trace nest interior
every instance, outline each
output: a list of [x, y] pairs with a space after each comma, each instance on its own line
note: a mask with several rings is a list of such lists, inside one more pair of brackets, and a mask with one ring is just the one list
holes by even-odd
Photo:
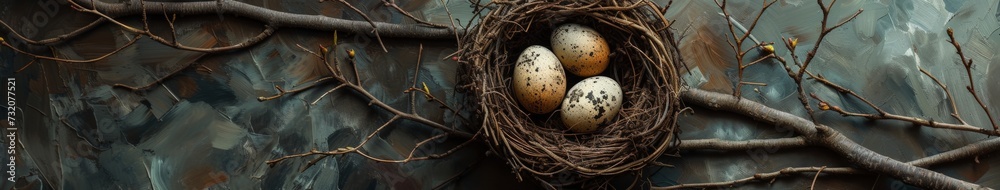
[[[596, 177], [609, 176], [640, 170], [674, 147], [676, 130], [675, 118], [680, 106], [678, 100], [679, 84], [676, 48], [673, 44], [668, 22], [657, 5], [647, 0], [590, 1], [538, 0], [532, 1], [494, 1], [487, 5], [489, 12], [482, 13], [480, 22], [462, 38], [461, 57], [465, 67], [462, 80], [479, 117], [485, 137], [494, 152], [502, 156], [522, 179], [522, 173], [528, 173], [548, 185], [563, 185], [584, 182]], [[524, 111], [514, 97], [510, 86], [513, 67], [520, 52], [530, 45], [550, 46], [550, 36], [553, 28], [563, 23], [575, 23], [590, 26], [599, 32], [609, 44], [611, 52], [609, 68], [600, 75], [611, 77], [621, 85], [625, 100], [617, 118], [594, 133], [578, 134], [566, 130], [559, 118], [558, 111], [543, 115], [534, 115]], [[568, 88], [583, 78], [566, 73], [569, 80]]]

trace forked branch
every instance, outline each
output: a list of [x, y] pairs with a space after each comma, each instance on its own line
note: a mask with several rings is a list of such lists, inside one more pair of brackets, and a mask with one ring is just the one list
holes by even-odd
[[[737, 61], [738, 77], [734, 89], [733, 95], [737, 97], [741, 97], [741, 90], [743, 85], [746, 84], [743, 80], [744, 69], [759, 62], [767, 58], [761, 58], [748, 64], [744, 65], [743, 60], [750, 50], [760, 47], [769, 47], [771, 44], [768, 44], [757, 42], [756, 38], [753, 38], [751, 34], [764, 12], [772, 5], [778, 1], [765, 1], [763, 6], [753, 19], [749, 28], [744, 28], [740, 23], [736, 22], [726, 8], [727, 4], [726, 0], [720, 1], [722, 2], [716, 1], [717, 6], [722, 10], [722, 14], [726, 19], [730, 33], [731, 39], [727, 39], [727, 41], [735, 53], [735, 60]], [[741, 47], [748, 38], [757, 43], [745, 52]], [[743, 30], [743, 35], [737, 35], [736, 28]], [[771, 48], [771, 52], [773, 52], [773, 48]]]

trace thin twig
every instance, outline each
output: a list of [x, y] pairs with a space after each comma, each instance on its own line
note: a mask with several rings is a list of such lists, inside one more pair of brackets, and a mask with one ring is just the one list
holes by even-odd
[[[830, 81], [821, 75], [813, 75], [812, 79], [813, 79], [841, 93], [848, 94], [863, 102], [871, 108], [875, 110], [878, 114], [883, 115], [888, 113], [867, 99], [861, 96], [855, 92]], [[805, 72], [809, 73], [808, 71]]]
[[318, 103], [318, 102], [329, 94], [339, 89], [345, 87], [343, 86], [347, 86], [343, 84], [339, 84], [341, 85], [338, 85], [325, 92], [318, 97], [312, 102], [311, 101], [311, 105], [314, 105]]
[[358, 71], [358, 66], [355, 57], [353, 56], [354, 54], [354, 50], [352, 49], [353, 50], [348, 50], [348, 54], [352, 56], [349, 57], [349, 60], [353, 69], [352, 69], [354, 74], [356, 83], [355, 84], [359, 86], [363, 86], [362, 81], [360, 78], [360, 75]]
[[[382, 41], [378, 28], [376, 24], [368, 15], [345, 0], [339, 0], [337, 1], [351, 9], [361, 16], [370, 24], [372, 28], [371, 33], [375, 34], [377, 40], [382, 48], [384, 52], [389, 52]], [[320, 0], [320, 2], [324, 2], [326, 0]]]
[[[450, 19], [450, 22], [452, 26], [452, 29], [456, 29], [458, 28], [456, 25], [456, 20], [453, 16], [447, 4], [444, 0], [440, 0], [440, 1], [444, 7], [446, 12]], [[455, 31], [454, 33], [457, 45], [457, 46], [460, 50], [463, 46], [462, 41], [459, 35], [459, 31]]]
[[949, 41], [955, 48], [965, 68], [969, 81], [969, 85], [965, 87], [974, 98], [986, 114], [990, 122], [993, 127], [994, 131], [1000, 131], [1000, 126], [998, 126], [996, 122], [988, 108], [983, 102], [976, 92], [976, 90], [971, 70], [973, 65], [973, 60], [966, 58], [961, 48], [961, 47], [955, 39], [954, 34], [954, 30], [950, 27], [946, 30], [949, 37]]
[[[98, 57], [90, 59], [83, 60], [67, 59], [59, 58], [55, 57], [45, 56], [34, 54], [17, 48], [3, 40], [0, 40], [0, 45], [10, 48], [16, 52], [33, 57], [33, 58], [38, 59], [50, 60], [59, 62], [72, 63], [90, 63], [102, 60], [120, 52], [125, 49], [132, 45], [140, 39], [141, 35], [137, 35], [123, 45], [110, 52]], [[24, 66], [27, 67], [27, 65]]]
[[123, 88], [132, 91], [136, 91], [149, 89], [157, 84], [162, 84], [162, 82], [188, 68], [189, 68], [189, 66], [185, 66], [171, 72], [164, 76], [158, 78], [153, 81], [142, 86], [134, 86], [126, 85], [121, 83], [117, 83], [112, 85], [113, 88]]
[[[174, 23], [176, 20], [176, 13], [175, 15], [174, 13], [172, 18], [167, 16], [167, 12], [163, 11], [164, 18], [168, 23], [169, 26], [171, 30], [171, 34], [172, 38], [171, 39], [173, 43], [171, 44], [175, 45], [178, 45], [177, 39], [177, 32]], [[163, 6], [162, 3], [161, 6]]]
[[[737, 80], [732, 94], [737, 97], [741, 97], [742, 87], [744, 85], [743, 80], [744, 70], [748, 67], [766, 59], [767, 58], [762, 58], [745, 65], [743, 64], [743, 60], [748, 51], [742, 51], [742, 46], [745, 40], [749, 38], [757, 44], [750, 48], [753, 49], [765, 45], [757, 41], [756, 38], [752, 38], [751, 34], [764, 12], [772, 5], [777, 2], [777, 0], [771, 1], [764, 1], [763, 6], [753, 19], [749, 28], [745, 28], [734, 19], [732, 17], [726, 8], [727, 0], [724, 0], [720, 2], [716, 0], [717, 6], [722, 10], [722, 14], [726, 19], [730, 33], [731, 39], [727, 39], [727, 41], [734, 52], [734, 57], [737, 63], [738, 73]], [[735, 29], [737, 27], [743, 31], [743, 35], [737, 35]]]
[[885, 112], [878, 114], [868, 114], [846, 111], [838, 106], [832, 105], [828, 102], [823, 100], [814, 94], [811, 94], [812, 98], [817, 100], [819, 103], [820, 110], [828, 110], [837, 112], [844, 116], [861, 117], [874, 120], [878, 120], [882, 119], [889, 120], [895, 120], [909, 122], [915, 125], [924, 126], [935, 128], [947, 129], [965, 131], [975, 132], [987, 135], [1000, 136], [1000, 131], [986, 129], [966, 124], [955, 124], [940, 122], [913, 117], [893, 114]]
[[821, 174], [823, 170], [827, 168], [827, 166], [822, 166], [816, 173], [816, 175], [814, 177], [810, 186], [810, 190], [813, 190], [815, 186], [815, 184], [819, 176], [819, 174]]
[[36, 59], [32, 59], [32, 60], [20, 68], [14, 73], [18, 73], [24, 70], [31, 65], [32, 65], [38, 60]]
[[382, 0], [383, 4], [388, 7], [392, 8], [396, 10], [405, 16], [419, 23], [438, 28], [447, 28], [447, 26], [439, 24], [429, 22], [422, 19], [420, 19], [416, 17], [407, 11], [404, 10], [395, 3], [395, 0]]
[[309, 81], [307, 86], [297, 88], [290, 91], [285, 90], [279, 86], [275, 85], [275, 89], [280, 93], [274, 95], [268, 96], [262, 96], [258, 97], [258, 101], [267, 101], [279, 98], [287, 94], [293, 94], [307, 90], [313, 88], [317, 86], [323, 82], [329, 80], [334, 79], [334, 77], [324, 77], [311, 82], [310, 83]]
[[33, 40], [28, 38], [17, 32], [14, 28], [9, 25], [4, 21], [0, 20], [0, 24], [7, 28], [13, 35], [21, 40], [30, 44], [37, 45], [51, 45], [63, 42], [66, 40], [74, 38], [79, 35], [83, 33], [91, 30], [96, 27], [108, 20], [102, 17], [86, 25], [68, 33], [60, 35], [55, 37], [39, 40]]
[[[952, 116], [959, 120], [960, 124], [956, 124], [941, 122], [913, 117], [893, 114], [885, 111], [865, 98], [853, 91], [830, 81], [821, 75], [815, 75], [808, 71], [804, 72], [813, 79], [841, 93], [850, 95], [863, 102], [876, 111], [876, 114], [866, 114], [848, 111], [824, 101], [813, 94], [811, 95], [814, 99], [818, 100], [821, 110], [832, 110], [846, 116], [862, 117], [870, 119], [883, 119], [904, 121], [912, 123], [916, 125], [926, 126], [934, 128], [951, 129], [956, 130], [976, 132], [988, 135], [1000, 135], [1000, 131], [987, 129], [970, 125], [960, 118], [957, 111], [957, 106], [955, 106], [953, 99], [945, 86], [935, 77], [925, 70], [921, 68], [921, 72], [928, 76], [946, 91], [949, 100], [951, 100], [953, 109]], [[784, 60], [778, 59], [779, 61], [784, 62]]]
[[789, 50], [795, 63], [800, 66], [797, 72], [793, 73], [788, 73], [789, 75], [796, 83], [798, 95], [800, 101], [806, 110], [814, 124], [818, 124], [815, 117], [814, 112], [809, 102], [803, 84], [802, 86], [803, 76], [807, 70], [806, 70], [816, 55], [819, 48], [827, 34], [831, 32], [835, 29], [856, 18], [859, 14], [863, 12], [863, 9], [860, 9], [852, 15], [843, 20], [839, 23], [828, 28], [828, 22], [831, 8], [836, 2], [836, 0], [831, 1], [829, 6], [825, 5], [822, 0], [817, 0], [822, 12], [821, 28], [819, 37], [817, 39], [816, 43], [814, 43], [812, 49], [808, 52], [804, 61], [799, 64], [799, 60], [795, 53], [795, 43], [790, 43], [791, 40], [785, 42]]
[[[413, 89], [417, 89], [416, 86], [420, 71], [421, 70], [420, 66], [422, 62], [422, 55], [423, 47], [422, 42], [419, 46], [418, 55], [416, 63], [415, 70], [412, 83], [410, 89], [409, 89], [403, 93], [409, 93], [410, 99], [410, 108], [411, 113], [416, 113], [415, 94], [407, 92], [411, 91]], [[424, 94], [429, 94], [429, 92], [424, 92]]]
[[[299, 92], [316, 87], [324, 83], [328, 80], [332, 79], [339, 83], [337, 86], [327, 91], [313, 102], [314, 104], [328, 94], [338, 89], [345, 88], [352, 90], [361, 96], [369, 100], [369, 105], [373, 105], [381, 108], [393, 114], [393, 117], [372, 132], [362, 141], [354, 146], [343, 147], [329, 151], [320, 151], [313, 149], [308, 152], [283, 156], [266, 162], [268, 165], [273, 166], [285, 160], [294, 158], [307, 157], [315, 155], [320, 155], [309, 161], [302, 169], [304, 170], [315, 164], [321, 160], [330, 156], [341, 155], [351, 153], [356, 154], [370, 160], [378, 162], [397, 163], [403, 163], [412, 161], [438, 158], [446, 156], [476, 140], [482, 129], [473, 134], [450, 128], [440, 123], [429, 120], [419, 115], [411, 108], [415, 106], [411, 93], [411, 107], [410, 112], [404, 112], [397, 109], [386, 104], [374, 96], [361, 85], [356, 65], [352, 69], [358, 82], [353, 84], [339, 71], [329, 67], [330, 71], [333, 72], [330, 77], [325, 77], [310, 84], [304, 87], [289, 91], [284, 90], [278, 86], [274, 86], [280, 93], [270, 96], [257, 98], [261, 101], [264, 101], [276, 99], [288, 94]], [[402, 159], [387, 159], [374, 157], [363, 151], [362, 148], [372, 137], [381, 132], [385, 128], [396, 121], [405, 119], [424, 124], [445, 132], [444, 134], [434, 136], [417, 143], [406, 158]], [[468, 140], [443, 153], [438, 153], [422, 156], [415, 156], [416, 150], [428, 143], [436, 139], [447, 137], [448, 136], [455, 136]], [[330, 65], [326, 61], [326, 52], [321, 55], [305, 48], [300, 45], [299, 47], [313, 55], [320, 57], [324, 64]], [[415, 86], [420, 70], [419, 64], [421, 60], [418, 57], [418, 66], [416, 67], [413, 80], [414, 84], [411, 89]], [[429, 92], [421, 91], [430, 99], [436, 99]], [[352, 56], [350, 59], [352, 63], [355, 58]], [[407, 90], [406, 92], [417, 91], [415, 90]], [[443, 102], [439, 101], [439, 103], [446, 106]], [[332, 60], [336, 60], [335, 56]]]
[[950, 103], [950, 108], [952, 111], [951, 116], [952, 116], [962, 124], [967, 124], [960, 116], [958, 108], [952, 95], [950, 91], [946, 86], [928, 71], [922, 68], [918, 67], [919, 70], [934, 81], [938, 86], [942, 88], [946, 95], [946, 97]]
[[415, 96], [414, 92], [419, 92], [423, 94], [425, 98], [429, 101], [435, 102], [439, 104], [441, 108], [445, 108], [452, 112], [453, 115], [459, 117], [466, 123], [470, 122], [468, 119], [461, 115], [459, 111], [448, 104], [432, 95], [425, 83], [422, 82], [424, 89], [418, 88], [417, 84], [421, 68], [423, 49], [423, 43], [419, 44], [418, 53], [413, 79], [410, 87], [406, 90], [404, 90], [404, 93], [408, 93], [410, 96], [410, 112], [417, 115], [416, 109]]
[[817, 0], [817, 2], [821, 8], [823, 15], [821, 23], [821, 31], [819, 36], [816, 42], [812, 48], [808, 53], [806, 59], [802, 63], [802, 65], [797, 73], [797, 78], [801, 78], [807, 67], [808, 67], [815, 56], [826, 35], [833, 31], [835, 29], [851, 21], [856, 18], [859, 14], [863, 12], [863, 9], [860, 9], [852, 15], [843, 20], [839, 23], [831, 27], [827, 27], [827, 21], [832, 7], [836, 0], [831, 1], [830, 5], [828, 6], [823, 3], [822, 0]]
[[411, 149], [407, 157], [402, 159], [386, 159], [374, 157], [363, 151], [362, 147], [373, 137], [384, 129], [390, 124], [397, 120], [403, 118], [398, 115], [392, 118], [367, 136], [363, 141], [356, 146], [350, 146], [338, 148], [330, 151], [320, 151], [313, 149], [308, 152], [283, 156], [275, 159], [264, 162], [272, 167], [281, 162], [289, 159], [305, 157], [316, 155], [320, 156], [309, 161], [301, 170], [307, 169], [321, 160], [329, 156], [344, 155], [344, 154], [353, 153], [366, 158], [372, 161], [387, 163], [405, 163], [413, 161], [426, 160], [439, 158], [447, 156], [464, 147], [475, 140], [477, 136], [481, 133], [481, 130], [462, 143], [444, 152], [431, 154], [424, 156], [415, 156], [416, 151], [424, 145], [429, 143], [437, 139], [450, 135], [451, 134], [442, 134], [434, 136], [419, 142]]

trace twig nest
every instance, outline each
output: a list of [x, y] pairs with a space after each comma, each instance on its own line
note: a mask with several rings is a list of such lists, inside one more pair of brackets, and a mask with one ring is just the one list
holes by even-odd
[[[494, 152], [506, 160], [519, 177], [535, 178], [552, 187], [576, 184], [601, 185], [613, 175], [639, 171], [666, 152], [675, 150], [675, 116], [679, 110], [678, 95], [680, 84], [674, 60], [679, 60], [668, 25], [658, 6], [647, 0], [592, 1], [532, 0], [490, 1], [488, 12], [480, 12], [479, 24], [467, 30], [460, 42], [460, 62], [464, 63], [460, 72], [460, 89], [468, 95], [471, 106], [476, 108], [476, 118], [482, 122], [482, 134]], [[561, 106], [572, 107], [542, 114], [522, 108], [517, 89], [521, 52], [535, 45], [550, 45], [557, 58], [561, 49], [554, 39], [560, 39], [557, 27], [568, 23], [590, 28], [597, 32], [587, 38], [603, 38], [607, 50], [584, 51], [577, 57], [590, 57], [590, 51], [597, 57], [600, 52], [606, 61], [595, 61], [606, 65], [588, 72], [565, 76], [564, 84], [578, 86], [582, 97], [572, 101], [574, 90], [570, 90]], [[617, 94], [614, 101], [621, 101], [618, 105], [597, 103], [604, 106], [604, 113], [582, 114], [572, 108], [592, 100], [585, 98], [592, 91], [596, 99], [602, 87], [579, 87], [590, 80], [584, 78], [598, 75], [618, 85], [621, 90], [617, 93], [604, 89], [610, 101], [612, 94]], [[597, 120], [567, 126], [562, 119], [582, 116]], [[607, 111], [613, 108], [619, 109], [616, 114]], [[564, 65], [567, 72], [573, 72], [569, 65]], [[531, 87], [537, 86], [533, 76]], [[575, 125], [591, 127], [584, 130]]]
[[621, 107], [622, 103], [622, 93], [620, 85], [614, 80], [608, 77], [602, 76], [595, 76], [584, 79], [573, 86], [569, 91], [561, 107], [561, 117], [564, 125], [571, 131], [579, 133], [590, 133], [597, 130], [598, 126], [609, 122], [615, 118]]

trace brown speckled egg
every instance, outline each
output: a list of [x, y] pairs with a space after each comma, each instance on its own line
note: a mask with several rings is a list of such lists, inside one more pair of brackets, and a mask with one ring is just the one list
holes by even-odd
[[598, 75], [608, 67], [610, 50], [606, 41], [598, 32], [591, 28], [583, 25], [569, 23], [558, 26], [553, 32], [551, 38], [551, 46], [555, 54], [559, 59], [564, 67], [570, 72], [578, 76], [587, 77]]
[[532, 45], [524, 50], [520, 55], [515, 66], [512, 80], [512, 84], [514, 95], [518, 101], [528, 112], [538, 114], [548, 113], [556, 109], [562, 101], [566, 91], [566, 78], [563, 68], [554, 54], [548, 49], [542, 46]]
[[585, 79], [576, 84], [570, 89], [562, 103], [561, 110], [561, 117], [564, 125], [571, 131], [581, 133], [587, 133], [596, 131], [601, 124], [609, 123], [616, 117], [622, 106], [623, 98], [622, 89], [616, 81], [608, 77], [602, 76], [593, 76]]

